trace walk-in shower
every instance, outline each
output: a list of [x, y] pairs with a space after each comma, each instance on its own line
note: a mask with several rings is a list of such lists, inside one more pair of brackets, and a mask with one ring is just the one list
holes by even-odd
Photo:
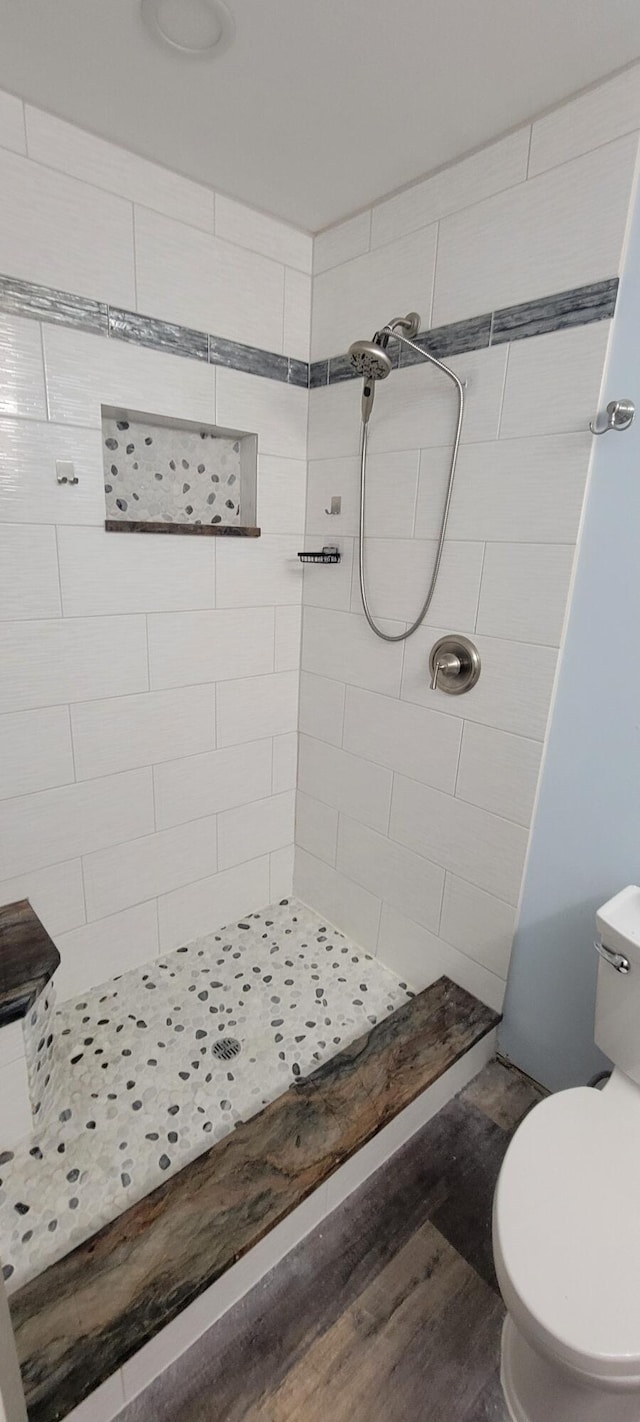
[[[417, 313], [411, 311], [407, 316], [396, 318], [375, 333], [371, 341], [358, 340], [349, 347], [349, 359], [356, 371], [364, 377], [361, 408], [362, 422], [360, 445], [359, 571], [360, 590], [365, 615], [370, 626], [377, 636], [389, 642], [405, 641], [421, 625], [431, 604], [436, 587], [442, 556], [460, 442], [464, 407], [464, 387], [455, 372], [429, 352], [416, 344], [414, 339], [419, 329], [420, 319]], [[387, 349], [392, 338], [411, 349], [450, 378], [456, 387], [458, 403], [457, 421], [450, 462], [448, 480], [435, 558], [430, 582], [425, 600], [416, 619], [405, 631], [395, 634], [386, 633], [375, 622], [369, 607], [366, 589], [364, 540], [365, 528], [367, 454], [368, 425], [374, 401], [376, 380], [386, 379], [394, 368]]]

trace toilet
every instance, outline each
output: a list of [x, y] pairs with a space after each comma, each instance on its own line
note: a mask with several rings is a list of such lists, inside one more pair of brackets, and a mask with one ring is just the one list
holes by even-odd
[[630, 886], [604, 905], [597, 915], [599, 960], [594, 1039], [615, 1065], [611, 1077], [601, 1091], [586, 1086], [560, 1091], [535, 1106], [516, 1131], [505, 1156], [495, 1192], [493, 1219], [494, 1258], [498, 1281], [507, 1312], [502, 1334], [501, 1381], [509, 1415], [516, 1422], [640, 1422], [640, 887]]

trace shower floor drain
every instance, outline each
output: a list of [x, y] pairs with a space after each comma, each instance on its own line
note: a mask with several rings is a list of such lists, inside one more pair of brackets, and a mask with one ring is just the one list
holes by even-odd
[[212, 1047], [212, 1053], [216, 1058], [226, 1061], [230, 1060], [238, 1055], [241, 1050], [241, 1043], [236, 1039], [228, 1037], [217, 1040]]

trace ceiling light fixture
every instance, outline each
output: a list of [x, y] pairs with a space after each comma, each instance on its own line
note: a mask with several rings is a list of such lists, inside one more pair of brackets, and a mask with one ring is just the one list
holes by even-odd
[[144, 22], [155, 38], [159, 38], [166, 44], [185, 55], [205, 57], [220, 53], [229, 46], [233, 39], [235, 31], [234, 21], [226, 5], [220, 0], [141, 0], [141, 11]]

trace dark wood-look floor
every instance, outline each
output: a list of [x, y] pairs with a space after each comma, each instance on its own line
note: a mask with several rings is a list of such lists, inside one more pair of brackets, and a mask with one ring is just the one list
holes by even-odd
[[497, 1175], [513, 1129], [543, 1093], [519, 1074], [495, 1061], [244, 1299], [119, 1416], [119, 1422], [327, 1422], [476, 1422], [506, 1422], [498, 1375], [499, 1340], [503, 1314], [492, 1262], [491, 1205]]

